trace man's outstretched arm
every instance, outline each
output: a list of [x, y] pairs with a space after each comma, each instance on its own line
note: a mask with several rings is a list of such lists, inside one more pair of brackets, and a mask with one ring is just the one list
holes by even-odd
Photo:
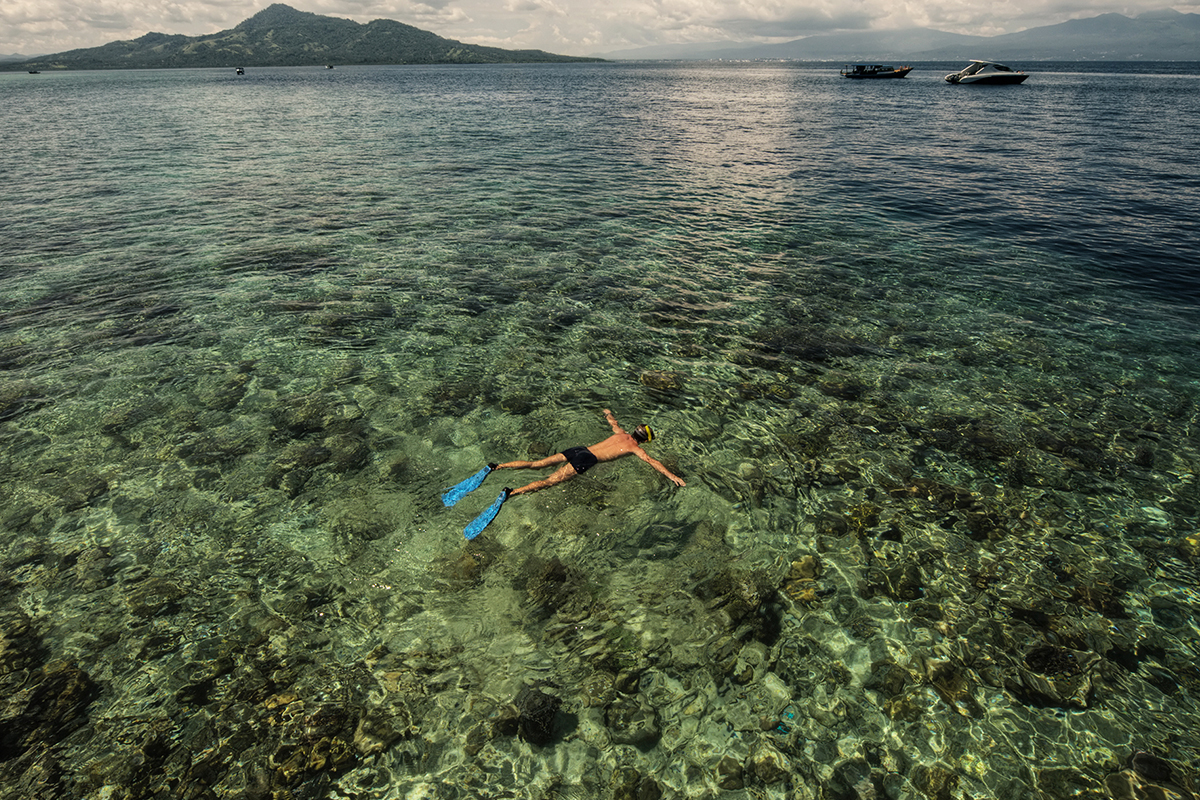
[[603, 409], [603, 412], [614, 433], [619, 434], [624, 434], [627, 432], [622, 429], [609, 409]]
[[639, 448], [634, 451], [636, 455], [666, 477], [680, 487], [686, 486], [684, 480], [670, 472], [665, 466], [655, 459], [651, 457]]

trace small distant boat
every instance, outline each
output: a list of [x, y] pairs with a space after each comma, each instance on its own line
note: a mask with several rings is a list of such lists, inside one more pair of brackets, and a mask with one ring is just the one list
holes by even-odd
[[40, 71], [36, 70], [30, 70], [29, 69], [28, 74], [40, 74]]
[[843, 77], [854, 79], [874, 79], [903, 78], [914, 68], [910, 66], [895, 67], [890, 65], [878, 65], [857, 64], [853, 65], [847, 65], [839, 72]]
[[245, 73], [244, 68], [240, 67], [236, 68], [236, 74], [239, 75], [244, 75]]
[[958, 72], [946, 75], [944, 79], [947, 83], [958, 84], [977, 84], [990, 85], [1019, 84], [1028, 78], [1026, 73], [1014, 70], [1002, 64], [991, 62], [972, 60], [971, 64]]
[[334, 69], [334, 66], [332, 65], [327, 64], [326, 66], [325, 64], [325, 69], [330, 70]]

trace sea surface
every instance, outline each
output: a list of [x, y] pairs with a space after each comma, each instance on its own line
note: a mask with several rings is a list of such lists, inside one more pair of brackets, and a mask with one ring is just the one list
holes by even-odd
[[[564, 65], [74, 72], [0, 75], [0, 786], [5, 797], [123, 800], [135, 798], [768, 798], [809, 800], [1189, 797], [1200, 789], [1200, 363], [1200, 64], [1012, 64], [1031, 73], [1020, 87], [950, 86], [941, 77], [963, 64], [920, 64], [906, 80], [845, 81], [832, 64], [650, 62]], [[490, 462], [539, 459], [611, 435], [602, 410], [656, 431], [645, 451], [687, 482], [680, 488], [634, 457], [604, 464], [549, 490], [511, 498], [475, 541], [462, 530], [502, 493], [550, 471], [497, 471], [452, 508], [440, 495]]]

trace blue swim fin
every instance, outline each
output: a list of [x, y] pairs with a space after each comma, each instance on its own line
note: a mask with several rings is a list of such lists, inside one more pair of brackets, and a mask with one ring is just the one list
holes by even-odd
[[497, 515], [503, 504], [508, 497], [512, 490], [506, 487], [493, 503], [464, 529], [464, 534], [467, 540], [472, 540], [478, 536], [490, 523]]
[[468, 494], [480, 486], [486, 477], [496, 466], [495, 464], [488, 464], [478, 472], [451, 488], [445, 491], [441, 498], [445, 507], [452, 507]]

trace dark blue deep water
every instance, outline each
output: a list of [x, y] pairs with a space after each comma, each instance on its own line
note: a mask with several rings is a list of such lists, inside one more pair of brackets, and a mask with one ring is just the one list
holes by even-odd
[[[0, 699], [0, 784], [6, 796], [58, 798], [981, 798], [1179, 796], [1200, 790], [1200, 489], [1200, 71], [1184, 64], [1027, 64], [1025, 85], [969, 88], [941, 81], [961, 64], [922, 64], [904, 81], [844, 81], [833, 64], [617, 63], [586, 65], [80, 72], [0, 75]], [[546, 491], [510, 498], [480, 538], [466, 542], [461, 530], [501, 492], [546, 474], [501, 472], [451, 509], [439, 495], [489, 462], [536, 459], [607, 437], [606, 408], [626, 427], [653, 425], [648, 452], [688, 483], [677, 488], [635, 458], [602, 465]]]

